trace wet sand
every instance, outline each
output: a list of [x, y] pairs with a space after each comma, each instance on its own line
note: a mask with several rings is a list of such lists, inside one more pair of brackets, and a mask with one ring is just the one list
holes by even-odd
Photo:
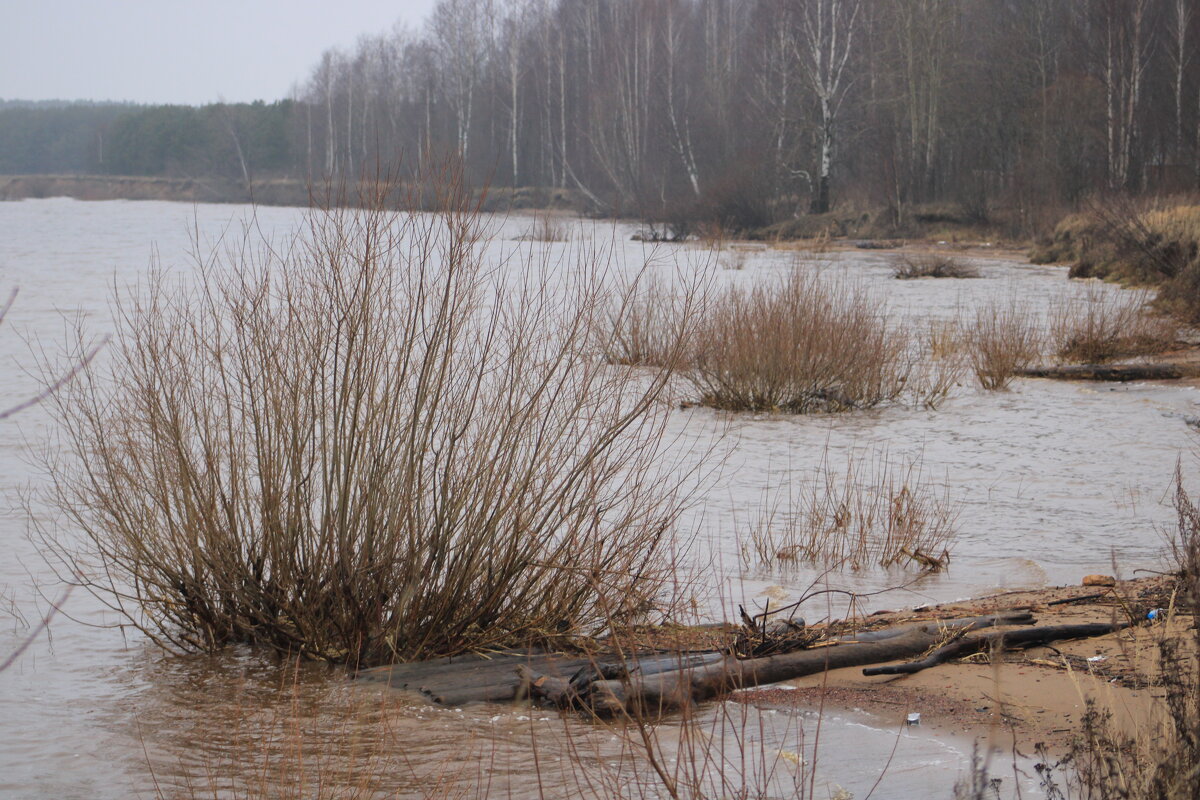
[[[1194, 649], [1193, 618], [1181, 613], [1163, 622], [1155, 622], [1100, 637], [1061, 642], [1006, 654], [996, 662], [982, 654], [960, 661], [946, 663], [911, 675], [864, 677], [860, 668], [838, 670], [739, 694], [739, 700], [763, 707], [795, 707], [862, 710], [878, 718], [882, 725], [897, 725], [912, 713], [920, 713], [920, 725], [933, 731], [986, 738], [997, 747], [1015, 746], [1028, 754], [1041, 742], [1051, 754], [1065, 753], [1091, 697], [1099, 709], [1113, 712], [1113, 721], [1121, 731], [1144, 730], [1162, 714], [1164, 693], [1159, 676], [1159, 643], [1168, 636]], [[932, 607], [918, 612], [885, 612], [874, 617], [895, 622], [953, 616], [967, 616], [1014, 608], [1030, 608], [1041, 625], [1106, 622], [1124, 618], [1126, 608], [1143, 617], [1148, 609], [1171, 606], [1171, 581], [1163, 576], [1121, 582], [1104, 597], [1050, 606], [1050, 602], [1099, 593], [1103, 587], [1069, 586], [1009, 593]]]

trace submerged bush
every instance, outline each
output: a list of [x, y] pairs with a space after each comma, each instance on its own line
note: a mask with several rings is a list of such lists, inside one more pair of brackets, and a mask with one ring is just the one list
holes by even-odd
[[48, 464], [53, 501], [84, 544], [45, 529], [43, 536], [71, 574], [158, 641], [186, 649], [212, 650], [233, 642], [257, 643], [319, 659], [366, 664], [457, 653], [473, 648], [552, 642], [636, 619], [661, 601], [678, 499], [657, 465], [667, 372], [609, 366], [595, 354], [594, 329], [607, 304], [595, 262], [553, 273], [488, 267], [479, 255], [485, 235], [461, 188], [443, 187], [443, 213], [417, 216], [386, 212], [375, 193], [350, 210], [311, 211], [304, 230], [282, 248], [244, 242], [203, 259], [194, 282], [155, 272], [144, 289], [115, 299], [117, 333], [105, 360], [53, 397], [66, 456]]
[[1131, 290], [1119, 293], [1089, 291], [1085, 296], [1057, 306], [1051, 313], [1050, 332], [1056, 354], [1061, 360], [1085, 363], [1102, 363], [1124, 357], [1158, 354], [1168, 349], [1176, 342], [1177, 326], [1164, 317], [1151, 314], [1147, 308], [1152, 298], [1149, 292], [1142, 290]]
[[702, 403], [719, 409], [803, 413], [869, 408], [894, 399], [903, 393], [910, 366], [908, 339], [891, 331], [874, 298], [859, 286], [827, 281], [812, 273], [793, 268], [781, 281], [746, 287], [732, 286], [708, 304], [681, 374], [699, 390]]
[[1018, 372], [1030, 366], [1039, 358], [1041, 351], [1041, 337], [1037, 321], [1024, 306], [1014, 299], [1004, 302], [994, 302], [977, 309], [974, 325], [967, 331], [968, 354], [972, 369], [983, 388], [989, 390], [1001, 390], [1006, 389]]
[[978, 268], [971, 264], [945, 255], [928, 253], [904, 256], [897, 259], [892, 264], [893, 276], [898, 279], [937, 278], [950, 278], [963, 279], [981, 277]]
[[867, 454], [851, 452], [841, 474], [830, 464], [827, 451], [815, 476], [752, 526], [748, 540], [742, 546], [743, 560], [752, 564], [782, 564], [793, 561], [860, 569], [876, 564], [883, 567], [914, 566], [927, 571], [938, 571], [948, 564], [961, 506], [950, 497], [948, 488], [926, 477], [920, 459], [893, 460], [884, 449]]

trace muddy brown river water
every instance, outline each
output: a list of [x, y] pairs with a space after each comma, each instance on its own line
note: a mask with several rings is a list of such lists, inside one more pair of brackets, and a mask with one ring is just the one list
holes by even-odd
[[[907, 588], [869, 599], [867, 607], [895, 608], [1013, 588], [1076, 582], [1083, 573], [1158, 569], [1171, 516], [1169, 492], [1177, 459], [1197, 472], [1196, 439], [1185, 422], [1200, 416], [1200, 391], [1170, 384], [1093, 385], [1026, 380], [1001, 393], [984, 393], [965, 380], [937, 410], [892, 407], [850, 415], [730, 417], [697, 407], [672, 413], [668, 433], [673, 455], [705, 476], [681, 528], [702, 616], [729, 617], [733, 608], [798, 597], [813, 584], [864, 591], [905, 584]], [[74, 592], [50, 627], [0, 677], [0, 797], [112, 798], [174, 796], [667, 796], [643, 762], [631, 757], [626, 732], [524, 707], [433, 708], [419, 699], [353, 683], [344, 672], [312, 664], [284, 663], [245, 649], [209, 656], [164, 654], [86, 593]], [[156, 251], [165, 266], [187, 275], [189, 240], [210, 241], [250, 220], [269, 236], [283, 234], [300, 222], [297, 209], [47, 199], [0, 203], [0, 290], [21, 290], [0, 332], [0, 409], [35, 393], [30, 347], [53, 347], [76, 314], [99, 333], [111, 329], [108, 299], [110, 288], [138, 281]], [[689, 747], [723, 753], [723, 769], [705, 774], [710, 796], [730, 796], [741, 783], [764, 788], [761, 796], [833, 795], [839, 787], [874, 797], [947, 796], [971, 757], [971, 741], [938, 739], [892, 720], [840, 710], [794, 712], [719, 704], [704, 710], [696, 728], [666, 719], [655, 730], [668, 771], [690, 768]], [[948, 572], [914, 580], [911, 572], [871, 569], [824, 574], [806, 567], [776, 568], [745, 556], [759, 510], [778, 503], [822, 466], [885, 451], [894, 460], [915, 462], [956, 504], [958, 532]], [[28, 534], [31, 513], [48, 521], [43, 509], [20, 500], [39, 485], [25, 448], [54, 434], [42, 409], [33, 408], [0, 424], [0, 661], [18, 646], [61, 590]], [[884, 297], [898, 325], [951, 319], [992, 298], [1014, 295], [1038, 309], [1087, 288], [1067, 280], [1064, 268], [1034, 266], [1003, 258], [975, 258], [981, 279], [892, 281], [886, 254], [848, 252], [822, 255], [816, 268], [869, 283]], [[649, 266], [667, 276], [701, 268], [706, 253], [693, 246], [651, 246], [629, 241], [629, 226], [577, 222], [567, 243], [519, 242], [529, 219], [495, 219], [487, 256], [520, 268], [522, 254], [568, 260], [573, 249], [596, 244], [612, 252], [615, 272]], [[790, 268], [791, 253], [749, 249], [741, 270], [715, 270], [714, 282], [753, 282]], [[823, 598], [804, 607], [808, 619], [846, 613], [842, 602]]]

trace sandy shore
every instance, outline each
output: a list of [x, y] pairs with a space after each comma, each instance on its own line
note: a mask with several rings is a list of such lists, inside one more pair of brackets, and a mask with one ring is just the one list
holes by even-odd
[[[1145, 730], [1164, 713], [1158, 666], [1159, 642], [1171, 636], [1193, 647], [1192, 617], [1180, 614], [1161, 622], [1148, 623], [1113, 634], [1003, 654], [996, 662], [983, 655], [934, 667], [912, 675], [864, 677], [861, 668], [837, 670], [738, 694], [738, 700], [765, 707], [796, 706], [862, 710], [878, 718], [882, 727], [901, 725], [909, 713], [920, 713], [920, 725], [933, 730], [992, 739], [995, 745], [1031, 751], [1040, 742], [1052, 753], [1065, 752], [1091, 697], [1100, 709], [1113, 712], [1113, 721], [1122, 731]], [[1120, 582], [1113, 588], [1074, 586], [1011, 593], [942, 605], [914, 612], [885, 612], [872, 618], [896, 623], [988, 613], [1009, 609], [1030, 609], [1040, 625], [1104, 622], [1136, 616], [1143, 620], [1150, 609], [1171, 607], [1171, 581], [1163, 577]], [[1102, 592], [1104, 596], [1063, 603], [1055, 602]]]

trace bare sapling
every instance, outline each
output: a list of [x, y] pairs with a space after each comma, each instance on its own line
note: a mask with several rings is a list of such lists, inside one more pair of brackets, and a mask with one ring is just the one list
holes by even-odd
[[[258, 243], [251, 234], [223, 251], [199, 256], [195, 274], [172, 279], [163, 269], [114, 301], [116, 333], [107, 357], [49, 398], [59, 423], [62, 456], [47, 456], [49, 501], [60, 513], [59, 525], [39, 531], [69, 580], [78, 580], [156, 642], [206, 652], [236, 642], [256, 643], [311, 658], [362, 665], [451, 654], [475, 648], [557, 643], [632, 620], [662, 606], [670, 579], [673, 526], [683, 502], [659, 448], [669, 370], [613, 366], [595, 355], [595, 332], [610, 305], [601, 262], [548, 274], [484, 262], [481, 223], [466, 189], [452, 176], [438, 184], [440, 213], [419, 215], [386, 211], [387, 185], [372, 185], [352, 207], [312, 211], [301, 231], [281, 248]], [[83, 544], [55, 533], [69, 525]], [[75, 347], [87, 353], [88, 335], [80, 332]]]
[[968, 357], [959, 321], [955, 320], [948, 322], [930, 322], [924, 336], [914, 336], [910, 345], [912, 362], [906, 381], [906, 389], [914, 406], [933, 410], [939, 407], [961, 383], [967, 368]]
[[543, 212], [536, 215], [524, 234], [520, 238], [524, 241], [530, 241], [546, 243], [558, 243], [571, 241], [571, 233], [569, 225], [556, 215], [549, 212]]
[[688, 279], [677, 275], [675, 281], [667, 281], [657, 274], [645, 271], [621, 291], [612, 295], [606, 310], [606, 324], [596, 332], [602, 339], [601, 348], [607, 360], [615, 365], [678, 368], [684, 359], [702, 317], [707, 293], [703, 277]]

